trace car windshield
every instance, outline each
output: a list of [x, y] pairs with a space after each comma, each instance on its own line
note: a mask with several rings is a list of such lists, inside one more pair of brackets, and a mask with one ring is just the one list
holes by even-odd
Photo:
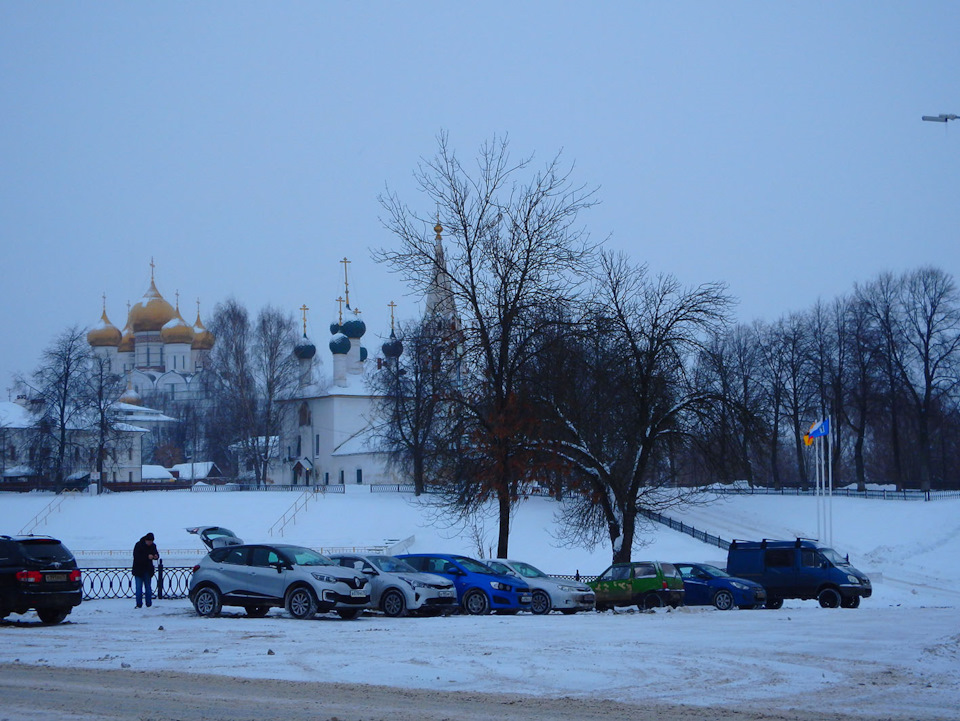
[[404, 560], [391, 556], [371, 556], [367, 559], [381, 571], [387, 573], [392, 573], [407, 572], [405, 573], [417, 572], [417, 570]]
[[493, 569], [486, 565], [468, 557], [456, 556], [455, 560], [467, 570], [476, 573], [482, 573], [493, 574], [496, 572]]
[[334, 561], [311, 549], [303, 547], [289, 546], [278, 547], [282, 553], [296, 565], [301, 566], [317, 566], [338, 565]]
[[698, 567], [701, 569], [708, 575], [713, 578], [723, 578], [730, 577], [730, 574], [723, 570], [711, 565], [703, 564]]
[[28, 560], [48, 562], [49, 561], [61, 562], [73, 560], [73, 557], [67, 548], [58, 541], [54, 540], [40, 539], [35, 540], [28, 540], [20, 542], [20, 546], [23, 554]]
[[498, 561], [490, 560], [485, 563], [493, 570], [498, 573], [506, 575], [517, 575], [516, 571], [503, 563]]
[[839, 554], [833, 548], [821, 548], [819, 550], [823, 557], [836, 566], [845, 566], [850, 565], [847, 559]]
[[513, 566], [519, 574], [521, 576], [527, 578], [544, 578], [548, 575], [529, 564], [522, 562], [514, 562]]

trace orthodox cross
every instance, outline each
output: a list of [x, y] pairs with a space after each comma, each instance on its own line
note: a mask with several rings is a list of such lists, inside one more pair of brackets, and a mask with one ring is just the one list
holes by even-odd
[[176, 309], [179, 314], [179, 292], [178, 288], [175, 292], [176, 304]]
[[106, 296], [104, 292], [102, 295], [103, 307], [103, 311], [105, 315], [105, 309]]
[[391, 315], [391, 331], [395, 330], [394, 329], [394, 310], [398, 305], [393, 301], [387, 304], [390, 309]]
[[306, 314], [309, 309], [304, 303], [300, 308], [302, 313], [303, 325], [303, 334], [306, 338]]
[[154, 273], [155, 265], [153, 256], [151, 256], [150, 266], [151, 268], [151, 280], [153, 283], [154, 279]]
[[338, 323], [342, 325], [343, 322], [342, 317], [342, 313], [344, 298], [341, 296], [335, 299], [338, 304]]
[[351, 262], [345, 257], [340, 261], [344, 266], [345, 290], [345, 303], [347, 308], [350, 309], [349, 296], [349, 285], [348, 280], [347, 265]]

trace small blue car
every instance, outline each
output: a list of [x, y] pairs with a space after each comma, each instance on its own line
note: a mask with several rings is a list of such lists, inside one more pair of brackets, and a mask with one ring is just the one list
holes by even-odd
[[714, 566], [700, 563], [676, 563], [675, 565], [682, 575], [685, 593], [684, 605], [713, 605], [720, 610], [728, 610], [736, 606], [742, 609], [762, 607], [766, 601], [766, 592], [763, 586], [753, 581], [731, 576], [726, 572]]
[[453, 581], [462, 610], [470, 615], [483, 615], [495, 611], [511, 614], [523, 610], [529, 612], [532, 598], [531, 588], [518, 577], [501, 575], [478, 560], [459, 555], [437, 554], [408, 554], [398, 556], [419, 571], [438, 575]]

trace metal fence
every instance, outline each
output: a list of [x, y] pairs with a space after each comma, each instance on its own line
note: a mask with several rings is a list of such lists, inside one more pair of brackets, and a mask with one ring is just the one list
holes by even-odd
[[[922, 501], [941, 500], [951, 498], [960, 498], [960, 490], [924, 490], [914, 489], [892, 490], [867, 490], [861, 491], [854, 489], [844, 488], [832, 490], [832, 496], [888, 500], [913, 500]], [[813, 496], [817, 493], [815, 489], [803, 489], [799, 487], [784, 487], [779, 489], [764, 487], [711, 487], [707, 491], [723, 495], [771, 495], [794, 496]]]
[[700, 541], [725, 550], [730, 548], [730, 542], [718, 536], [710, 534], [698, 529], [693, 526], [674, 519], [657, 512], [641, 509], [640, 514], [649, 519], [691, 536]]
[[[135, 588], [133, 576], [129, 568], [99, 568], [81, 568], [83, 600], [123, 599], [135, 597]], [[187, 597], [190, 580], [194, 567], [165, 567], [160, 563], [154, 578], [155, 596], [159, 599], [181, 599]]]

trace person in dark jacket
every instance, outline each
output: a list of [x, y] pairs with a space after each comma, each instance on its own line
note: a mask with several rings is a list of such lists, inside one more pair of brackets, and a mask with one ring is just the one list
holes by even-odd
[[133, 552], [133, 561], [132, 572], [135, 582], [136, 608], [141, 608], [145, 591], [146, 606], [150, 607], [152, 603], [152, 578], [154, 574], [154, 561], [160, 558], [159, 550], [155, 546], [153, 533], [146, 533], [135, 545]]

